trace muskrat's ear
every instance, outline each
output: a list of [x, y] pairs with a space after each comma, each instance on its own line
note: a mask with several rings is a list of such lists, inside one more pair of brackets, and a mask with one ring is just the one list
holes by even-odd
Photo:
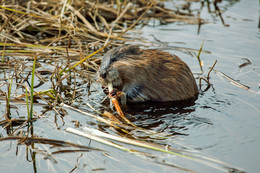
[[107, 72], [105, 71], [99, 71], [98, 74], [101, 78], [106, 78]]
[[117, 47], [108, 51], [104, 56], [101, 62], [101, 68], [103, 67], [107, 67], [111, 64], [130, 55], [139, 55], [143, 53], [139, 47], [140, 46], [132, 45], [123, 45], [125, 46]]
[[140, 50], [139, 46], [135, 45], [125, 45], [121, 47], [120, 46], [119, 53], [121, 53], [125, 55], [136, 55], [141, 54], [141, 48]]

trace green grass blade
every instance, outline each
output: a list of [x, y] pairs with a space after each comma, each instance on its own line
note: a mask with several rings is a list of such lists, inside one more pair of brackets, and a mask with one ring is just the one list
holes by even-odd
[[63, 72], [67, 73], [68, 72], [72, 69], [79, 65], [80, 64], [81, 64], [86, 60], [96, 54], [104, 49], [107, 45], [104, 46], [98, 50], [92, 53], [81, 60], [79, 61], [67, 70], [65, 69], [67, 68], [62, 69], [59, 73], [60, 76], [62, 76]]
[[[48, 96], [52, 99], [55, 100], [55, 96], [57, 96], [54, 90], [55, 89], [48, 89], [46, 90], [41, 91], [37, 92], [35, 92], [34, 91], [33, 96], [41, 95], [44, 94]], [[24, 94], [18, 97], [16, 97], [16, 99], [20, 99], [27, 96], [25, 95], [27, 94]], [[31, 96], [30, 94], [29, 96]]]
[[8, 103], [7, 106], [8, 104], [7, 109], [7, 113], [9, 117], [10, 115], [10, 103], [11, 91], [13, 80], [13, 76], [10, 78], [9, 79], [8, 93], [7, 99], [9, 99], [7, 101]]
[[8, 103], [10, 106], [10, 98], [12, 85], [13, 81], [13, 77], [11, 77], [10, 84], [8, 90]]
[[198, 53], [197, 58], [199, 62], [199, 65], [202, 72], [204, 72], [202, 67], [203, 65], [202, 64], [202, 60], [201, 62], [200, 56], [204, 42], [204, 39], [203, 41], [200, 48]]
[[30, 109], [30, 118], [29, 116], [30, 120], [32, 120], [33, 110], [33, 97], [34, 93], [33, 95], [34, 87], [34, 80], [35, 68], [36, 60], [37, 56], [35, 56], [33, 64], [32, 74], [31, 83], [31, 93], [30, 100], [31, 104]]
[[53, 90], [55, 89], [50, 89], [46, 90], [35, 93], [35, 95], [40, 95], [45, 94], [51, 98], [51, 99], [55, 100], [55, 96], [52, 95], [52, 94], [56, 95], [55, 91]]

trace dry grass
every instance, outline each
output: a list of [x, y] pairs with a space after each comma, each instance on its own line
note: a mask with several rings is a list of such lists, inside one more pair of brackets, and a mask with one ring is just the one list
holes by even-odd
[[[10, 101], [25, 101], [26, 91], [33, 87], [35, 97], [48, 104], [55, 112], [55, 106], [67, 99], [71, 104], [75, 99], [76, 87], [70, 89], [69, 95], [64, 89], [63, 81], [71, 82], [72, 77], [86, 79], [89, 84], [96, 82], [93, 77], [99, 66], [100, 60], [100, 55], [109, 48], [123, 44], [126, 41], [130, 42], [135, 40], [128, 35], [124, 33], [136, 25], [146, 24], [150, 18], [155, 18], [163, 22], [169, 22], [180, 21], [188, 23], [198, 23], [197, 18], [187, 14], [181, 13], [165, 8], [161, 2], [153, 0], [148, 2], [140, 0], [136, 1], [108, 1], [104, 2], [94, 1], [65, 1], [52, 0], [32, 1], [7, 0], [1, 2], [0, 12], [1, 16], [0, 41], [2, 60], [0, 65], [3, 70], [1, 82], [0, 95], [2, 100], [6, 100], [6, 114], [10, 116]], [[32, 70], [32, 62], [36, 56], [36, 66], [35, 75], [38, 82], [35, 86], [31, 86]], [[61, 71], [67, 68], [74, 66], [80, 64], [80, 67], [62, 76], [59, 75]], [[43, 84], [51, 84], [48, 90], [39, 90]], [[48, 68], [42, 68], [42, 62], [50, 64]], [[95, 57], [91, 55], [97, 50]], [[12, 85], [19, 89], [13, 90]], [[14, 82], [11, 86], [11, 78]], [[76, 64], [77, 60], [82, 63]], [[4, 87], [9, 88], [7, 92]], [[88, 60], [83, 59], [88, 56]]]

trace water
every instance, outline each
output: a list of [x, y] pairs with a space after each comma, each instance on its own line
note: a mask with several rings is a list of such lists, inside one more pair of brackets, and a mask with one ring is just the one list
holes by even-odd
[[[173, 139], [172, 135], [176, 135], [178, 141], [210, 157], [215, 158], [239, 168], [247, 172], [259, 172], [260, 148], [260, 96], [259, 92], [260, 80], [260, 31], [258, 27], [259, 17], [259, 3], [255, 1], [224, 1], [219, 7], [226, 10], [222, 14], [225, 22], [229, 27], [223, 25], [219, 17], [208, 13], [206, 6], [202, 9], [200, 16], [209, 22], [201, 26], [199, 34], [197, 34], [198, 26], [178, 23], [173, 23], [165, 25], [158, 25], [158, 21], [151, 21], [148, 26], [143, 27], [139, 36], [151, 42], [150, 47], [161, 49], [175, 54], [180, 57], [189, 65], [197, 80], [201, 76], [206, 76], [214, 61], [218, 61], [215, 67], [216, 70], [221, 72], [249, 87], [253, 92], [237, 87], [219, 73], [212, 71], [210, 75], [210, 82], [212, 86], [209, 90], [202, 92], [206, 87], [206, 83], [202, 82], [202, 90], [197, 100], [187, 107], [175, 107], [152, 105], [142, 106], [133, 110], [131, 106], [124, 109], [128, 112], [133, 114], [132, 122], [139, 126], [144, 128], [166, 133]], [[45, 138], [63, 140], [79, 144], [87, 145], [104, 150], [104, 152], [94, 151], [86, 152], [69, 152], [57, 154], [51, 153], [57, 151], [76, 148], [53, 147], [49, 145], [37, 144], [33, 147], [24, 145], [17, 145], [17, 141], [5, 141], [0, 143], [1, 155], [0, 170], [11, 172], [32, 172], [36, 169], [40, 172], [71, 172], [75, 167], [75, 172], [180, 172], [182, 170], [156, 163], [153, 159], [143, 159], [131, 154], [113, 148], [100, 143], [65, 132], [66, 127], [73, 127], [77, 119], [82, 126], [88, 126], [106, 131], [112, 134], [118, 133], [91, 118], [66, 108], [67, 114], [62, 118], [52, 111], [42, 114], [45, 109], [41, 104], [36, 104], [35, 109], [41, 118], [34, 122], [34, 131], [37, 136]], [[163, 160], [169, 163], [181, 165], [199, 172], [218, 172], [222, 171], [192, 161], [166, 154], [128, 146], [134, 149], [150, 152], [157, 157], [158, 161]], [[81, 92], [76, 100], [76, 106], [82, 110], [94, 112], [88, 109], [86, 102], [89, 102], [86, 90], [87, 84], [84, 80], [78, 80], [78, 86]], [[104, 95], [100, 94], [99, 86], [91, 87], [92, 94], [90, 98], [99, 103]], [[201, 45], [204, 39], [203, 51], [200, 57], [204, 64], [203, 68], [205, 72], [202, 75], [196, 57], [197, 51]], [[21, 117], [26, 115], [25, 105], [16, 103], [13, 112]], [[151, 138], [150, 141], [175, 147], [180, 148], [170, 140], [160, 140]], [[239, 66], [247, 61], [243, 58], [248, 59], [253, 63], [240, 68]], [[191, 9], [200, 9], [200, 3], [193, 3]], [[166, 2], [168, 8], [174, 8], [174, 2]], [[1, 102], [1, 111], [3, 115], [5, 102]], [[7, 136], [6, 131], [1, 128], [1, 136]], [[32, 154], [36, 153], [36, 162], [32, 162]], [[101, 108], [97, 105], [93, 104], [97, 110]], [[143, 138], [150, 138], [144, 134]], [[43, 88], [48, 89], [45, 84]]]
[[[189, 114], [190, 119], [194, 122], [189, 122], [190, 124], [185, 126], [185, 132], [189, 135], [184, 137], [185, 141], [193, 146], [213, 155], [221, 160], [240, 167], [249, 172], [259, 172], [260, 137], [259, 139], [260, 125], [259, 126], [260, 117], [259, 107], [260, 103], [259, 88], [260, 81], [259, 74], [260, 57], [259, 50], [260, 46], [258, 22], [259, 17], [258, 2], [249, 1], [241, 1], [228, 8], [228, 9], [223, 15], [225, 22], [230, 27], [224, 27], [221, 23], [219, 19], [208, 19], [212, 22], [201, 27], [199, 36], [196, 34], [197, 26], [192, 25], [186, 26], [187, 25], [170, 24], [153, 28], [151, 27], [144, 28], [145, 38], [152, 34], [163, 42], [167, 42], [167, 46], [184, 47], [198, 49], [203, 40], [205, 40], [203, 49], [212, 52], [209, 54], [202, 53], [201, 58], [204, 63], [204, 70], [207, 72], [215, 60], [219, 60], [215, 68], [216, 69], [248, 86], [254, 91], [258, 92], [257, 94], [242, 89], [229, 83], [227, 80], [218, 74], [213, 72], [210, 80], [214, 87], [214, 91], [211, 89], [201, 95], [195, 105], [195, 111]], [[189, 65], [193, 72], [200, 71], [195, 57], [187, 54], [187, 51], [168, 50], [183, 58]], [[243, 58], [247, 58], [252, 61], [252, 64], [245, 67], [238, 68], [244, 62]]]

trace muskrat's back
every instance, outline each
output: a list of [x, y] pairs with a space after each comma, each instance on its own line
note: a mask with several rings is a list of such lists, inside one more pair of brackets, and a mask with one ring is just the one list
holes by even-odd
[[169, 53], [158, 50], [150, 49], [141, 49], [137, 46], [131, 45], [127, 45], [110, 50], [103, 58], [99, 72], [99, 75], [102, 81], [102, 85], [106, 85], [110, 82], [112, 83], [113, 87], [125, 93], [128, 102], [158, 101], [176, 101], [189, 99], [195, 97], [198, 93], [197, 85], [192, 73], [188, 66], [178, 57]]

